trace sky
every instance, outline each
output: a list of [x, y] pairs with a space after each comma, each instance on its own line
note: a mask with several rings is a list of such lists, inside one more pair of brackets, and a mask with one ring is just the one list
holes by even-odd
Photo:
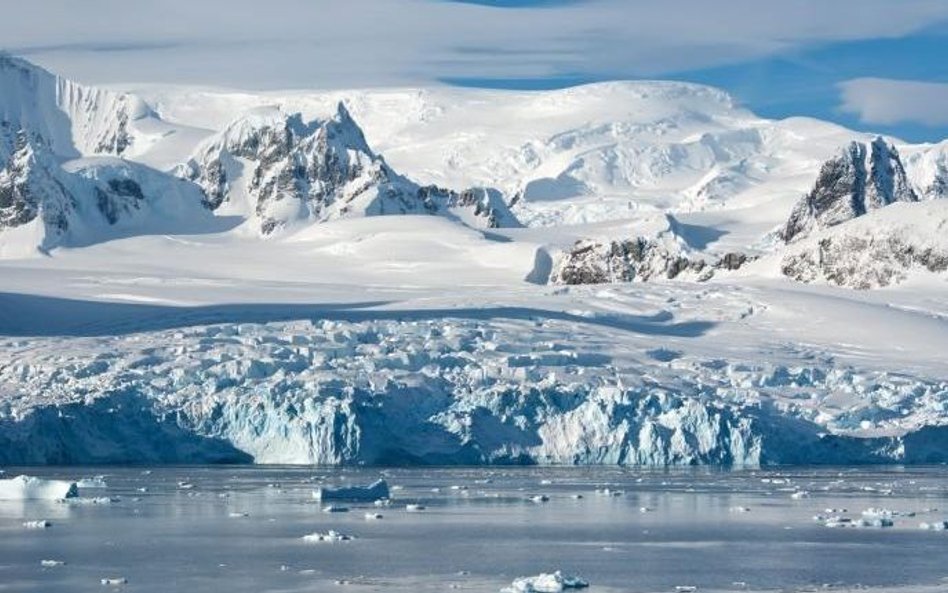
[[948, 0], [469, 0], [41, 0], [9, 1], [0, 20], [0, 48], [84, 83], [131, 87], [143, 84], [176, 84], [249, 89], [314, 89], [447, 84], [490, 88], [545, 89], [606, 80], [668, 79], [698, 82], [723, 88], [746, 106], [764, 117], [812, 116], [913, 141], [937, 141], [948, 137]]

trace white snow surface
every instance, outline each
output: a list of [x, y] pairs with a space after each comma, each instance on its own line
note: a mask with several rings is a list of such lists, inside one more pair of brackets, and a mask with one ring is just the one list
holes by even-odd
[[[773, 235], [817, 177], [821, 163], [852, 140], [872, 137], [811, 119], [763, 120], [742, 108], [720, 90], [680, 83], [624, 82], [532, 93], [451, 89], [257, 93], [143, 88], [138, 95], [86, 90], [10, 58], [0, 58], [0, 117], [44, 135], [50, 145], [26, 178], [29, 188], [67, 187], [80, 203], [62, 202], [70, 224], [40, 251], [50, 229], [35, 222], [0, 232], [0, 463], [152, 462], [701, 464], [921, 462], [948, 461], [948, 277], [942, 267], [948, 202], [938, 198], [945, 147], [896, 145], [923, 202], [891, 205], [784, 246]], [[239, 231], [244, 210], [210, 214], [196, 185], [167, 174], [233, 121], [300, 112], [306, 122], [331, 117], [341, 100], [383, 162], [418, 183], [500, 189], [526, 228], [475, 228], [448, 217], [420, 215], [370, 216], [303, 224], [273, 238]], [[658, 236], [670, 253], [710, 259], [736, 250], [760, 258], [701, 283], [684, 279], [590, 286], [547, 286], [560, 254], [581, 239], [608, 240]], [[99, 202], [97, 192], [132, 179], [143, 199]], [[795, 258], [796, 281], [786, 279], [787, 258]]]

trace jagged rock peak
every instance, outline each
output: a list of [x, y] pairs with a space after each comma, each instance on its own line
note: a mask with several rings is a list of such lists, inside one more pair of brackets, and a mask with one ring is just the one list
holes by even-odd
[[839, 155], [827, 161], [822, 165], [813, 189], [795, 205], [786, 224], [779, 232], [780, 238], [787, 242], [808, 234], [816, 229], [830, 227], [863, 215], [870, 211], [897, 202], [917, 202], [918, 198], [908, 179], [897, 149], [880, 136], [867, 145], [854, 141], [842, 149]]
[[436, 187], [422, 187], [392, 171], [383, 158], [370, 148], [361, 129], [341, 101], [334, 115], [324, 120], [304, 121], [300, 113], [288, 114], [273, 106], [254, 110], [228, 125], [223, 132], [211, 139], [178, 171], [179, 175], [195, 182], [204, 190], [206, 208], [246, 216], [264, 236], [298, 223], [324, 221], [342, 217], [399, 214], [445, 214], [473, 226], [517, 226], [516, 220], [495, 192], [480, 190], [459, 193]]
[[21, 129], [12, 134], [13, 139], [10, 156], [0, 165], [0, 230], [22, 227], [40, 219], [45, 228], [44, 235], [48, 240], [53, 241], [68, 230], [69, 213], [75, 208], [75, 199], [59, 178], [60, 170], [47, 145], [41, 137]]

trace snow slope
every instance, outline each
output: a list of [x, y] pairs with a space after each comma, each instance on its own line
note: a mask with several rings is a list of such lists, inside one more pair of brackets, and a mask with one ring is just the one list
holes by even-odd
[[789, 245], [777, 237], [796, 202], [820, 185], [820, 169], [851, 142], [873, 142], [873, 137], [808, 119], [763, 121], [717, 90], [680, 83], [613, 83], [534, 93], [434, 89], [262, 94], [145, 88], [140, 96], [80, 88], [11, 58], [0, 58], [4, 164], [0, 173], [0, 308], [0, 463], [177, 462], [334, 463], [530, 463], [713, 464], [940, 462], [948, 460], [948, 374], [942, 348], [948, 341], [948, 277], [944, 268], [946, 203], [937, 199], [945, 147], [894, 144], [906, 174], [878, 172], [922, 201], [891, 200], [838, 225], [815, 225]]

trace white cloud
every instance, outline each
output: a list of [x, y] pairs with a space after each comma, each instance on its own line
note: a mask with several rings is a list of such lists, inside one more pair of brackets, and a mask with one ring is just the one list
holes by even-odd
[[890, 0], [787, 0], [775, 3], [756, 0], [589, 0], [537, 9], [507, 9], [429, 0], [84, 0], [33, 0], [6, 3], [0, 23], [0, 44], [65, 75], [96, 83], [172, 82], [259, 88], [418, 84], [446, 77], [540, 77], [558, 74], [641, 77], [753, 59], [816, 43], [904, 35], [948, 19], [948, 3], [943, 0], [902, 0], [895, 9]]
[[934, 126], [948, 125], [948, 84], [927, 82], [873, 78], [861, 78], [847, 81], [840, 84], [842, 99], [841, 109], [846, 112], [856, 114], [862, 122], [870, 124], [891, 125], [908, 122]]

